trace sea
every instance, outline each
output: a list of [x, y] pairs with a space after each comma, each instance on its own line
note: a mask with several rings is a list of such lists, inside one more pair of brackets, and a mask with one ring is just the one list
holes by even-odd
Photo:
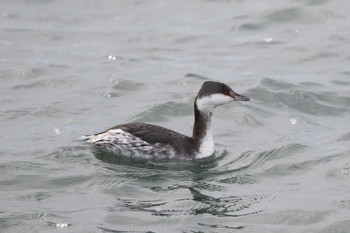
[[[75, 233], [167, 232], [198, 233], [205, 232], [270, 233], [350, 233], [350, 3], [344, 0], [267, 0], [263, 1], [241, 0], [127, 0], [0, 0], [0, 233], [38, 232]], [[233, 102], [219, 107], [215, 110], [212, 123], [216, 152], [208, 158], [186, 161], [176, 160], [162, 161], [130, 158], [97, 150], [78, 139], [83, 135], [96, 133], [122, 123], [137, 122], [156, 124], [187, 135], [192, 135], [193, 120], [193, 103], [200, 86], [207, 80], [224, 82], [237, 92], [254, 100], [249, 102]]]

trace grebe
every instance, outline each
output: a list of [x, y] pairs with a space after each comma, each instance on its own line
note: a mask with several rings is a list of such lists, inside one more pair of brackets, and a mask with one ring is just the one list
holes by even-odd
[[110, 152], [125, 156], [155, 159], [194, 159], [208, 157], [214, 153], [214, 144], [212, 136], [211, 119], [213, 111], [216, 107], [232, 101], [248, 101], [251, 99], [233, 91], [230, 87], [223, 83], [211, 81], [204, 82], [195, 99], [194, 104], [194, 111], [195, 119], [193, 129], [193, 133], [191, 137], [183, 135], [174, 131], [156, 125], [140, 123], [131, 123], [118, 125], [100, 133], [83, 136], [83, 140]]

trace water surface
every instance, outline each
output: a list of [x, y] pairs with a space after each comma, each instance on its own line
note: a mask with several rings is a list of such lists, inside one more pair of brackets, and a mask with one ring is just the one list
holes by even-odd
[[[0, 130], [0, 232], [268, 232], [347, 232], [350, 228], [350, 148], [350, 103], [349, 8], [345, 0], [292, 0], [255, 2], [249, 1], [82, 1], [17, 1], [3, 0], [0, 7]], [[216, 143], [216, 155], [203, 160], [190, 162], [164, 162], [132, 160], [95, 152], [78, 140], [78, 136], [97, 132], [120, 123], [137, 121], [157, 124], [191, 135], [193, 120], [193, 99], [204, 80], [217, 80], [227, 83], [237, 92], [253, 98], [254, 102], [234, 103], [219, 107], [213, 117], [214, 139]]]

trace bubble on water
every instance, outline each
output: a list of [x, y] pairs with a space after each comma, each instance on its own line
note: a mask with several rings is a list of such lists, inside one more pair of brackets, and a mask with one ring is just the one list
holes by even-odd
[[61, 229], [66, 228], [71, 224], [65, 223], [57, 223], [56, 226], [56, 228]]
[[109, 55], [108, 58], [110, 60], [116, 60], [116, 57], [111, 55]]
[[56, 127], [54, 127], [54, 133], [58, 135], [62, 134], [61, 133], [60, 130]]
[[350, 165], [349, 164], [345, 164], [341, 169], [341, 173], [344, 175], [348, 176], [350, 173]]
[[49, 225], [57, 229], [62, 229], [70, 227], [72, 224], [68, 223], [60, 223], [48, 222]]
[[273, 39], [271, 37], [267, 37], [263, 39], [264, 41], [264, 42], [268, 43], [272, 41]]
[[291, 124], [294, 125], [299, 122], [297, 120], [296, 118], [291, 118], [289, 119]]

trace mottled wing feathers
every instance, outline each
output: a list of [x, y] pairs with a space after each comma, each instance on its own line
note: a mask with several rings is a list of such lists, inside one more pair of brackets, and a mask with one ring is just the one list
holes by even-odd
[[180, 143], [180, 141], [185, 139], [187, 137], [174, 131], [156, 125], [137, 123], [128, 123], [130, 124], [119, 125], [112, 128], [114, 129], [118, 128], [123, 130], [124, 131], [128, 132], [136, 137], [138, 137], [143, 140], [148, 142], [149, 143], [157, 143], [168, 144], [172, 145], [175, 143]]

